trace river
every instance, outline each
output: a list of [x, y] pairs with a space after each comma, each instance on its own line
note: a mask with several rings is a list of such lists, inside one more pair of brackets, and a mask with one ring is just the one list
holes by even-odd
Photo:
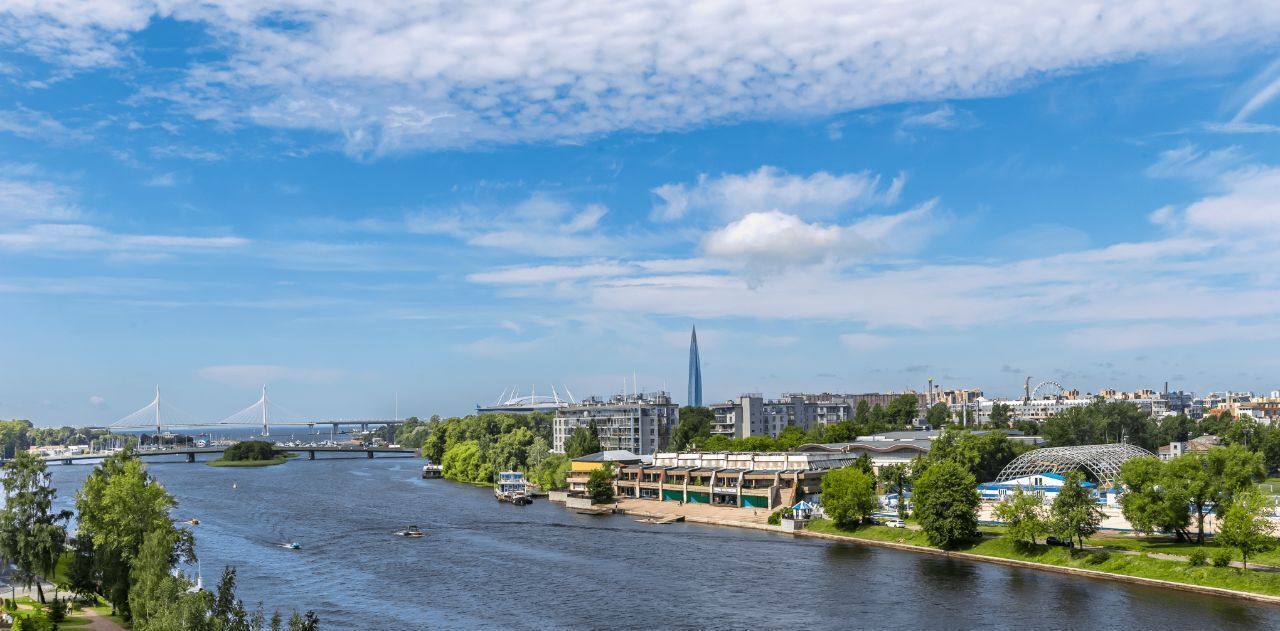
[[[739, 529], [691, 524], [645, 525], [623, 516], [580, 516], [543, 500], [525, 508], [495, 502], [489, 489], [419, 478], [419, 459], [295, 461], [261, 469], [216, 468], [175, 462], [150, 464], [150, 471], [179, 499], [175, 519], [199, 518], [195, 531], [206, 586], [212, 587], [225, 564], [238, 567], [239, 593], [250, 610], [261, 600], [267, 611], [317, 610], [324, 629], [776, 629], [908, 628], [913, 629], [1160, 629], [1280, 628], [1280, 607], [1022, 569]], [[74, 495], [91, 466], [51, 466], [60, 507], [72, 508]], [[428, 533], [423, 539], [403, 539], [390, 533], [412, 523]], [[278, 545], [291, 538], [303, 547], [293, 552]]]

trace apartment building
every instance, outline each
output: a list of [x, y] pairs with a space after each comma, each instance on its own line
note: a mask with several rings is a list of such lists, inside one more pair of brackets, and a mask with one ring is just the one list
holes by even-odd
[[641, 455], [652, 454], [665, 447], [672, 431], [679, 421], [679, 407], [666, 392], [615, 395], [606, 400], [594, 397], [558, 409], [553, 420], [553, 451], [563, 454], [566, 442], [575, 429], [589, 427], [594, 420], [603, 450], [624, 450]]

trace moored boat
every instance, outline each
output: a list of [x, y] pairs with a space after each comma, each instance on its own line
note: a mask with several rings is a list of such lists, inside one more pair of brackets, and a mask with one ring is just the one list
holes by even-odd
[[497, 483], [494, 490], [495, 496], [498, 501], [504, 501], [523, 506], [532, 503], [532, 498], [529, 492], [529, 484], [522, 472], [509, 471], [499, 473]]

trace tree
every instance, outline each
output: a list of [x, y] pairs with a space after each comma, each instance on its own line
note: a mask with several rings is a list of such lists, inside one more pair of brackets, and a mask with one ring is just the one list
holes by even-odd
[[884, 410], [885, 420], [893, 426], [902, 427], [908, 426], [917, 418], [920, 400], [916, 394], [903, 394], [894, 398]]
[[928, 408], [926, 415], [926, 421], [931, 427], [940, 428], [946, 425], [950, 422], [951, 414], [950, 410], [946, 404], [942, 403], [937, 403]]
[[1248, 556], [1272, 549], [1277, 545], [1273, 534], [1274, 528], [1267, 514], [1273, 508], [1257, 488], [1252, 487], [1247, 490], [1237, 493], [1231, 505], [1226, 511], [1218, 530], [1217, 538], [1222, 545], [1237, 549], [1241, 554], [1243, 566], [1247, 569]]
[[589, 476], [587, 484], [587, 493], [594, 503], [608, 503], [614, 501], [613, 482], [614, 473], [612, 464], [606, 462], [602, 467], [592, 470]]
[[1047, 531], [1048, 525], [1044, 513], [1043, 497], [1038, 493], [1027, 493], [1019, 486], [1013, 494], [1006, 497], [995, 509], [996, 518], [1007, 525], [1008, 535], [1016, 541], [1027, 542], [1035, 546], [1038, 537]]
[[531, 475], [532, 480], [544, 490], [563, 489], [567, 484], [567, 475], [571, 465], [569, 460], [564, 454], [549, 454], [538, 466]]
[[1010, 405], [1003, 403], [994, 403], [991, 411], [989, 415], [991, 426], [995, 428], [1007, 428], [1012, 417], [1012, 409]]
[[528, 463], [531, 447], [536, 438], [530, 429], [523, 427], [518, 427], [507, 433], [501, 434], [497, 439], [492, 448], [488, 459], [498, 471], [504, 471], [525, 470]]
[[946, 429], [933, 444], [928, 455], [929, 461], [951, 460], [963, 465], [980, 481], [989, 481], [995, 479], [1003, 467], [1028, 448], [1011, 441], [1003, 431], [994, 430], [981, 433], [974, 433], [967, 430], [952, 427]]
[[869, 518], [876, 508], [875, 483], [873, 477], [867, 472], [856, 466], [849, 466], [829, 471], [823, 478], [821, 484], [823, 510], [840, 527], [851, 527]]
[[1121, 467], [1118, 481], [1125, 491], [1120, 500], [1123, 514], [1135, 530], [1149, 534], [1158, 531], [1173, 532], [1179, 541], [1189, 538], [1190, 501], [1185, 490], [1171, 474], [1171, 468], [1157, 458], [1148, 456], [1128, 460]]
[[1053, 502], [1050, 512], [1050, 528], [1053, 532], [1082, 547], [1084, 538], [1091, 536], [1095, 533], [1104, 516], [1086, 487], [1082, 484], [1084, 480], [1083, 475], [1078, 471], [1073, 471], [1067, 475], [1064, 483]]
[[1217, 516], [1221, 519], [1233, 502], [1234, 495], [1238, 492], [1252, 487], [1255, 481], [1264, 477], [1265, 471], [1264, 458], [1262, 454], [1249, 451], [1240, 444], [1226, 447], [1213, 447], [1205, 455], [1205, 466], [1213, 483], [1213, 499]]
[[445, 453], [441, 461], [442, 471], [445, 478], [458, 481], [484, 484], [493, 482], [495, 471], [492, 465], [485, 459], [485, 455], [478, 441], [468, 440], [459, 443], [451, 447]]
[[92, 538], [82, 536], [76, 536], [73, 541], [72, 560], [67, 571], [67, 589], [78, 596], [85, 598], [91, 598], [98, 590], [98, 579], [94, 565], [94, 551]]
[[859, 426], [865, 426], [870, 423], [871, 407], [866, 399], [861, 399], [855, 407], [854, 423]]
[[709, 408], [698, 406], [687, 406], [680, 409], [679, 414], [679, 423], [672, 433], [668, 448], [673, 451], [683, 451], [694, 445], [700, 444], [702, 440], [710, 437], [714, 414]]
[[29, 588], [35, 582], [39, 601], [45, 602], [40, 576], [52, 577], [66, 540], [65, 523], [72, 514], [67, 511], [54, 512], [51, 505], [57, 490], [50, 486], [50, 475], [44, 462], [29, 452], [22, 451], [3, 467], [4, 510], [0, 514], [0, 554], [15, 566], [17, 579]]
[[793, 451], [801, 445], [807, 442], [807, 434], [803, 429], [797, 426], [788, 426], [782, 430], [776, 440], [776, 445], [778, 451]]
[[93, 541], [95, 562], [105, 596], [115, 608], [128, 615], [132, 563], [138, 555], [147, 534], [157, 530], [169, 530], [173, 536], [164, 540], [172, 541], [171, 558], [194, 561], [193, 541], [189, 531], [176, 529], [170, 517], [170, 511], [177, 503], [167, 490], [146, 473], [142, 463], [131, 451], [126, 450], [109, 457], [89, 474], [76, 498], [79, 536], [89, 537]]
[[576, 427], [565, 442], [565, 453], [571, 460], [586, 455], [601, 452], [602, 449], [595, 420], [591, 419], [588, 427]]
[[198, 631], [243, 631], [224, 625], [215, 625], [216, 616], [211, 618], [210, 613], [214, 600], [207, 591], [190, 591], [191, 583], [183, 577], [172, 572], [173, 562], [172, 551], [177, 544], [177, 533], [170, 529], [160, 528], [147, 533], [131, 567], [132, 580], [128, 596], [132, 627], [136, 631], [167, 631], [171, 629], [188, 629]]
[[977, 507], [980, 499], [974, 477], [965, 467], [952, 461], [944, 460], [929, 465], [919, 476], [914, 485], [913, 499], [916, 515], [931, 543], [946, 548], [971, 538], [977, 523]]
[[910, 468], [907, 463], [895, 463], [882, 466], [879, 472], [879, 479], [884, 485], [887, 492], [896, 494], [898, 498], [897, 511], [900, 519], [906, 519], [906, 493], [911, 475]]

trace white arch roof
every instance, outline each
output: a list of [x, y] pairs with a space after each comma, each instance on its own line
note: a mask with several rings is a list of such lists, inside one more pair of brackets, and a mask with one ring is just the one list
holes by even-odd
[[1113, 486], [1118, 478], [1120, 466], [1132, 458], [1155, 455], [1140, 447], [1122, 443], [1089, 445], [1037, 449], [1024, 453], [1006, 465], [997, 478], [997, 483], [1041, 473], [1054, 473], [1063, 474], [1082, 468], [1092, 473], [1098, 481], [1100, 486]]

